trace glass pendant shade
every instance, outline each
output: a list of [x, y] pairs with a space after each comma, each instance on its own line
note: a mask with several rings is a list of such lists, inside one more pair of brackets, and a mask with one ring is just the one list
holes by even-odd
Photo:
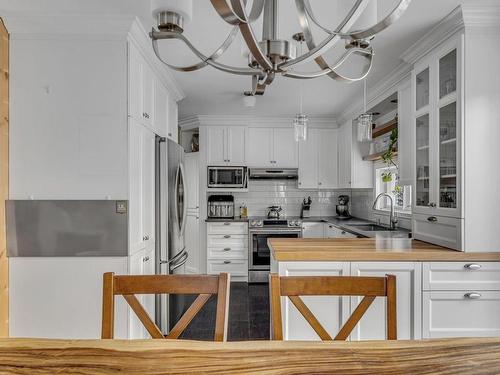
[[366, 113], [362, 113], [357, 119], [357, 134], [358, 142], [370, 142], [372, 139], [372, 114]]
[[308, 128], [308, 117], [305, 115], [301, 114], [297, 114], [293, 120], [294, 133], [295, 139], [296, 142], [300, 141], [304, 141], [307, 140]]

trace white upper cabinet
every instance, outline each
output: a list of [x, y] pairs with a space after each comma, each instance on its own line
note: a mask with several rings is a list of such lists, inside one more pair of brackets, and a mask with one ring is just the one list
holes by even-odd
[[142, 112], [142, 95], [143, 91], [142, 84], [142, 58], [137, 50], [133, 45], [129, 43], [129, 114], [133, 118], [138, 121], [143, 121]]
[[247, 145], [248, 150], [247, 157], [247, 162], [249, 166], [256, 167], [271, 167], [275, 165], [272, 162], [272, 136], [273, 130], [272, 128], [256, 127], [250, 127], [247, 131]]
[[293, 128], [273, 128], [273, 161], [274, 166], [280, 167], [297, 168], [298, 166], [298, 144], [295, 140]]
[[158, 79], [154, 83], [155, 90], [154, 91], [154, 98], [155, 102], [154, 109], [154, 127], [156, 134], [164, 137], [167, 136], [167, 129], [169, 124], [168, 111], [169, 113], [168, 92], [164, 85]]
[[304, 189], [314, 189], [318, 188], [318, 150], [317, 146], [318, 140], [318, 129], [310, 129], [306, 141], [299, 141], [299, 157], [298, 180], [298, 187]]
[[373, 188], [373, 163], [369, 161], [364, 161], [363, 156], [369, 154], [369, 143], [361, 143], [357, 141], [356, 132], [356, 126], [353, 125], [353, 121], [349, 120], [338, 129], [338, 179], [338, 188]]
[[167, 135], [168, 137], [176, 142], [178, 141], [178, 105], [176, 101], [169, 97], [168, 100], [168, 116]]
[[460, 153], [462, 140], [461, 135], [461, 73], [462, 69], [459, 57], [462, 53], [461, 44], [457, 38], [453, 38], [425, 59], [416, 64], [412, 75], [414, 113], [413, 144], [415, 159], [414, 173], [415, 189], [413, 210], [417, 213], [461, 218], [461, 172]]
[[154, 242], [155, 226], [154, 224], [155, 220], [155, 134], [147, 128], [142, 128], [143, 133], [142, 140], [143, 144], [142, 151], [142, 204], [143, 240], [147, 245]]
[[299, 178], [298, 187], [304, 189], [330, 189], [338, 187], [338, 157], [337, 134], [337, 129], [310, 129], [307, 141], [299, 141]]
[[247, 158], [247, 165], [255, 167], [280, 167], [297, 168], [298, 164], [298, 146], [294, 139], [294, 133], [293, 128], [276, 128], [248, 127]]
[[154, 95], [155, 77], [153, 72], [150, 66], [144, 61], [142, 68], [142, 83], [143, 87], [142, 106], [143, 112], [142, 114], [144, 123], [152, 128], [153, 123], [154, 111]]
[[319, 155], [318, 160], [318, 185], [320, 189], [332, 189], [338, 187], [338, 164], [337, 129], [319, 129], [318, 146], [318, 151]]
[[412, 185], [413, 177], [412, 146], [412, 128], [411, 95], [411, 85], [409, 80], [398, 90], [398, 153], [399, 175], [399, 183], [401, 186]]
[[244, 127], [227, 127], [226, 130], [226, 156], [227, 162], [231, 165], [245, 165], [245, 152], [246, 144], [245, 140], [246, 130]]
[[233, 128], [212, 126], [207, 129], [208, 142], [207, 143], [207, 165], [245, 165], [246, 129], [243, 127], [239, 128], [235, 127]]

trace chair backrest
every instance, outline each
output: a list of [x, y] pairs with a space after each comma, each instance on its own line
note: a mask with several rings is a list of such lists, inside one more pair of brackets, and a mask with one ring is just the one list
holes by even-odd
[[[103, 295], [102, 326], [101, 339], [112, 339], [114, 335], [114, 304], [116, 295], [122, 295], [149, 333], [153, 339], [177, 339], [187, 327], [194, 317], [201, 309], [213, 294], [217, 295], [216, 319], [214, 341], [226, 341], [227, 335], [228, 312], [230, 287], [230, 276], [226, 272], [219, 275], [143, 275], [121, 276], [111, 272], [103, 274]], [[199, 294], [198, 296], [184, 314], [170, 331], [168, 335], [164, 335], [148, 314], [134, 294]]]
[[300, 297], [313, 295], [318, 296], [324, 295], [341, 296], [365, 296], [333, 340], [347, 340], [346, 339], [377, 296], [387, 296], [387, 340], [397, 340], [396, 299], [396, 277], [388, 274], [384, 277], [368, 277], [318, 276], [289, 276], [281, 277], [276, 274], [270, 274], [271, 336], [273, 340], [283, 340], [281, 305], [281, 296], [287, 296], [322, 340], [331, 340], [333, 339], [316, 318]]

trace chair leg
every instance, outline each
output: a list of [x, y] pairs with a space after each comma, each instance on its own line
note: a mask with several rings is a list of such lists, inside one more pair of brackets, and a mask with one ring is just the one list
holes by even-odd
[[101, 339], [113, 339], [114, 335], [114, 273], [108, 272], [103, 274], [103, 283], [102, 320], [102, 324]]
[[397, 340], [397, 320], [396, 287], [396, 277], [393, 275], [386, 275], [387, 281], [386, 285], [387, 291], [387, 340]]

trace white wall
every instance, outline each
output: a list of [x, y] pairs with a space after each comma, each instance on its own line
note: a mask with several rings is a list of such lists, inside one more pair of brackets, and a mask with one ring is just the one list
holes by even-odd
[[125, 36], [122, 41], [70, 39], [52, 37], [42, 38], [14, 35], [11, 40], [10, 133], [10, 199], [107, 199], [127, 199], [127, 52]]

